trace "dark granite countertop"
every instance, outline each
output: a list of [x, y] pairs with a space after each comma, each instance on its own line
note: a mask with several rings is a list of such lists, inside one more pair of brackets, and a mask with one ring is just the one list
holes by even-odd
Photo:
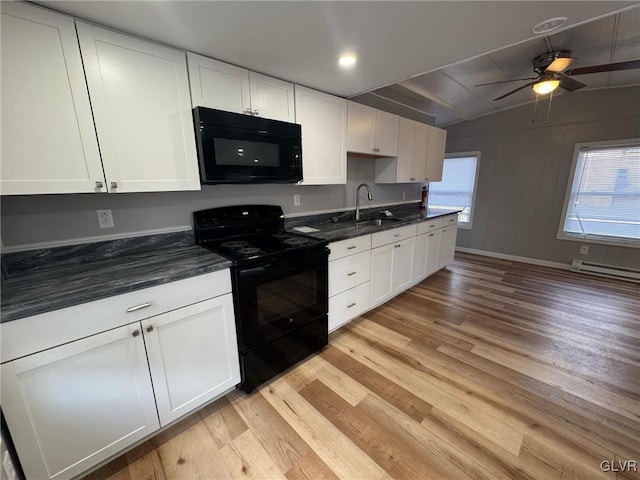
[[[304, 216], [287, 219], [285, 225], [287, 230], [325, 240], [334, 242], [412, 224], [447, 215], [460, 212], [460, 209], [445, 209], [429, 208], [425, 210], [421, 210], [418, 203], [412, 203], [383, 207], [374, 207], [361, 210], [361, 223], [355, 224], [355, 211], [351, 210], [342, 212]], [[387, 218], [382, 225], [367, 224], [367, 220], [378, 218]], [[295, 229], [302, 226], [310, 227], [318, 230], [305, 233]], [[384, 210], [391, 212], [392, 217], [385, 217]]]
[[161, 284], [227, 268], [231, 265], [230, 261], [205, 249], [195, 245], [192, 231], [141, 237], [79, 245], [29, 251], [2, 255], [2, 276], [0, 322], [5, 322]]

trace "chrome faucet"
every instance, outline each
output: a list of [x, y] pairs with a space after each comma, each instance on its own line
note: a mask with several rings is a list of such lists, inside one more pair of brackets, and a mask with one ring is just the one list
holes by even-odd
[[365, 187], [367, 190], [367, 196], [369, 201], [373, 200], [370, 187], [369, 185], [365, 183], [361, 183], [356, 189], [355, 200], [355, 220], [356, 222], [360, 220], [359, 194], [360, 190], [361, 187]]

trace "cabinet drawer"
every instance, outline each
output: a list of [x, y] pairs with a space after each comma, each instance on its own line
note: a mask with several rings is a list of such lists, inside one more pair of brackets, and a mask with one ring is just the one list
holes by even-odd
[[406, 226], [372, 234], [372, 248], [374, 248], [399, 241], [416, 236], [417, 228], [416, 224]]
[[417, 236], [425, 233], [431, 232], [440, 228], [442, 228], [443, 224], [443, 217], [436, 217], [438, 218], [429, 219], [418, 224], [417, 229]]
[[370, 268], [370, 251], [366, 250], [357, 254], [348, 256], [329, 263], [329, 297], [333, 296], [369, 280]]
[[369, 309], [369, 281], [333, 297], [329, 298], [329, 312], [328, 317], [329, 331], [332, 331], [343, 325], [349, 321], [365, 312]]
[[2, 342], [1, 362], [4, 362], [137, 321], [224, 294], [231, 292], [230, 270], [226, 269], [98, 300], [4, 323], [0, 327]]
[[449, 215], [442, 217], [443, 227], [445, 227], [453, 225], [457, 225], [458, 219], [458, 214], [451, 214], [453, 215]]
[[329, 256], [329, 261], [331, 261], [350, 255], [362, 252], [371, 248], [371, 235], [365, 235], [359, 237], [331, 243], [329, 246], [331, 252]]

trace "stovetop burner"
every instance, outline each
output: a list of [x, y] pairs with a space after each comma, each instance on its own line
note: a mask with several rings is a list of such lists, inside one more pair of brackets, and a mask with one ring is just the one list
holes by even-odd
[[309, 243], [311, 240], [309, 238], [303, 237], [293, 237], [284, 239], [285, 244], [294, 246], [295, 245], [303, 245]]
[[249, 242], [241, 240], [235, 240], [237, 241], [232, 241], [224, 242], [220, 244], [220, 247], [225, 248], [234, 249], [238, 249], [240, 248], [249, 246]]
[[261, 254], [259, 253], [264, 253], [260, 248], [252, 247], [242, 247], [244, 248], [239, 248], [237, 251], [238, 254], [247, 256], [252, 255]]

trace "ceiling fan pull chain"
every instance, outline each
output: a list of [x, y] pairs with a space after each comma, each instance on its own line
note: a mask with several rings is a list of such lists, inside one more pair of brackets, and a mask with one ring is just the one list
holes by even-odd
[[548, 125], [550, 113], [551, 106], [553, 95], [553, 91], [550, 92], [547, 114], [545, 122], [545, 125]]
[[532, 121], [531, 123], [535, 123], [535, 121], [537, 110], [537, 106], [539, 95], [536, 91], [536, 94], [534, 104], [534, 109]]

